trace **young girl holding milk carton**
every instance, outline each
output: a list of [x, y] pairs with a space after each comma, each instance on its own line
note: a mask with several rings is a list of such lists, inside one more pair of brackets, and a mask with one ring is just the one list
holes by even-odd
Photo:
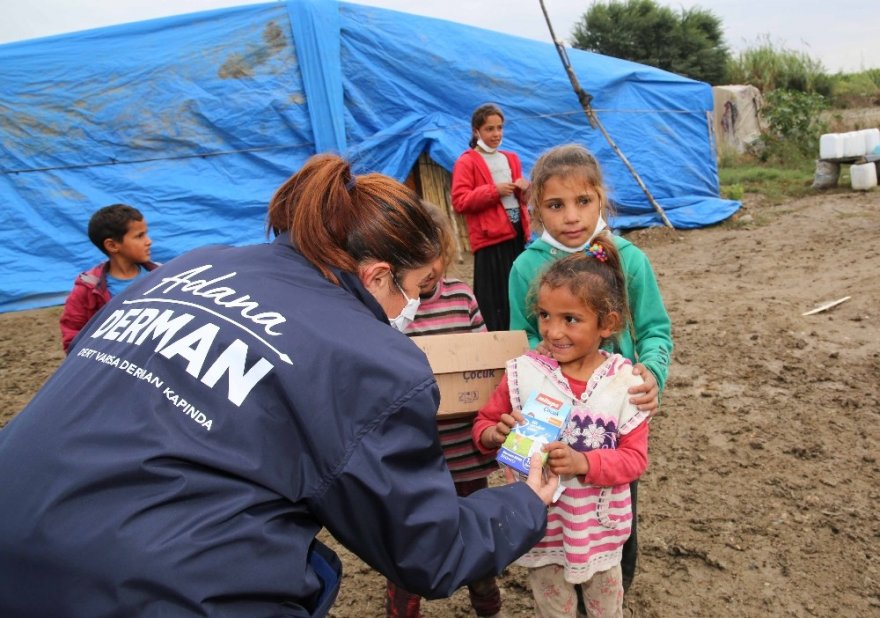
[[528, 568], [537, 617], [575, 617], [578, 609], [576, 586], [581, 585], [586, 609], [596, 616], [622, 616], [623, 584], [621, 569], [622, 548], [630, 533], [633, 516], [629, 486], [647, 467], [648, 412], [630, 403], [629, 389], [642, 383], [628, 358], [602, 350], [603, 344], [625, 330], [629, 322], [625, 277], [615, 243], [608, 232], [601, 232], [585, 250], [553, 263], [539, 279], [534, 310], [538, 318], [538, 332], [552, 357], [532, 351], [509, 362], [504, 378], [487, 405], [480, 410], [473, 425], [473, 440], [484, 452], [496, 452], [514, 427], [523, 422], [522, 404], [537, 393], [546, 401], [555, 400], [571, 408], [559, 439], [544, 446], [549, 470], [559, 475], [564, 489], [556, 503], [550, 506], [545, 538], [516, 563]]

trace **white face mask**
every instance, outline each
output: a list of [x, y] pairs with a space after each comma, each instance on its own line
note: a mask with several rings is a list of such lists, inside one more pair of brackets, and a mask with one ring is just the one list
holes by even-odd
[[407, 302], [397, 317], [389, 320], [391, 326], [400, 332], [404, 332], [409, 325], [415, 318], [420, 305], [420, 298], [409, 298], [393, 274], [392, 279]]
[[477, 144], [481, 149], [490, 154], [496, 152], [498, 147], [500, 147], [501, 143], [495, 148], [491, 148], [485, 144], [485, 142], [480, 138], [477, 139]]
[[555, 238], [546, 230], [543, 231], [541, 238], [542, 240], [553, 247], [568, 253], [575, 253], [580, 252], [587, 248], [598, 234], [607, 227], [607, 225], [601, 213], [598, 218], [596, 226], [593, 232], [587, 241], [583, 245], [576, 247], [569, 247], [563, 244]]

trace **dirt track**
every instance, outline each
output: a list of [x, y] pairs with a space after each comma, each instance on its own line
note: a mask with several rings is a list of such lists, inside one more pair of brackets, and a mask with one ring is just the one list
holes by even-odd
[[[707, 229], [680, 232], [662, 229], [643, 230], [626, 235], [650, 255], [674, 325], [674, 363], [661, 411], [652, 424], [650, 467], [639, 486], [640, 571], [626, 601], [627, 615], [649, 617], [880, 616], [880, 461], [880, 396], [876, 387], [880, 378], [880, 191], [860, 195], [843, 190], [774, 206], [763, 205], [757, 196], [746, 196], [746, 206], [732, 221]], [[58, 308], [0, 315], [0, 424], [15, 414], [59, 363]], [[344, 553], [347, 574], [333, 617], [358, 618], [382, 615], [383, 580], [357, 559]], [[501, 578], [507, 616], [529, 616], [530, 603], [522, 570], [513, 566]], [[469, 615], [465, 590], [450, 599], [423, 604], [425, 617], [450, 618]], [[852, 298], [832, 309], [808, 317], [802, 313], [845, 295]]]

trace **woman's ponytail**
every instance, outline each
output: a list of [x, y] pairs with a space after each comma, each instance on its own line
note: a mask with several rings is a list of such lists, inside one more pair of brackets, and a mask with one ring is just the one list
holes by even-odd
[[417, 195], [395, 180], [380, 174], [353, 175], [350, 164], [336, 155], [323, 154], [314, 156], [278, 189], [270, 202], [268, 216], [268, 227], [280, 233], [286, 232], [297, 249], [331, 281], [338, 282], [331, 269], [354, 272], [359, 264], [366, 260], [386, 261], [396, 268], [409, 269], [428, 264], [440, 254], [440, 238], [436, 227], [422, 206]]

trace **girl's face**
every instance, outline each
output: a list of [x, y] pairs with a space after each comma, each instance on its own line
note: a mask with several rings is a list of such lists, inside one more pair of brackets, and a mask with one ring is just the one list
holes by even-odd
[[601, 211], [600, 197], [594, 186], [578, 176], [551, 176], [545, 181], [541, 200], [537, 207], [537, 215], [545, 230], [555, 239], [567, 247], [575, 248], [584, 245], [594, 234]]
[[597, 314], [588, 307], [584, 300], [574, 295], [568, 287], [564, 286], [553, 288], [543, 284], [539, 290], [537, 301], [537, 310], [539, 331], [545, 343], [550, 347], [553, 356], [563, 369], [569, 369], [570, 373], [581, 367], [590, 372], [601, 364], [603, 358], [599, 352], [602, 341], [613, 334], [611, 324], [603, 326], [599, 322]]
[[431, 275], [431, 263], [417, 268], [400, 272], [396, 274], [389, 271], [386, 275], [387, 279], [383, 277], [384, 285], [376, 291], [370, 290], [385, 312], [390, 318], [399, 315], [410, 299], [417, 299], [424, 281]]
[[490, 148], [495, 149], [500, 145], [503, 137], [503, 120], [498, 114], [491, 114], [486, 118], [484, 122], [475, 132], [475, 136], [480, 139]]
[[440, 255], [431, 265], [431, 270], [427, 277], [422, 280], [419, 285], [419, 292], [420, 296], [427, 297], [433, 294], [439, 281], [442, 277], [445, 270], [445, 259]]

